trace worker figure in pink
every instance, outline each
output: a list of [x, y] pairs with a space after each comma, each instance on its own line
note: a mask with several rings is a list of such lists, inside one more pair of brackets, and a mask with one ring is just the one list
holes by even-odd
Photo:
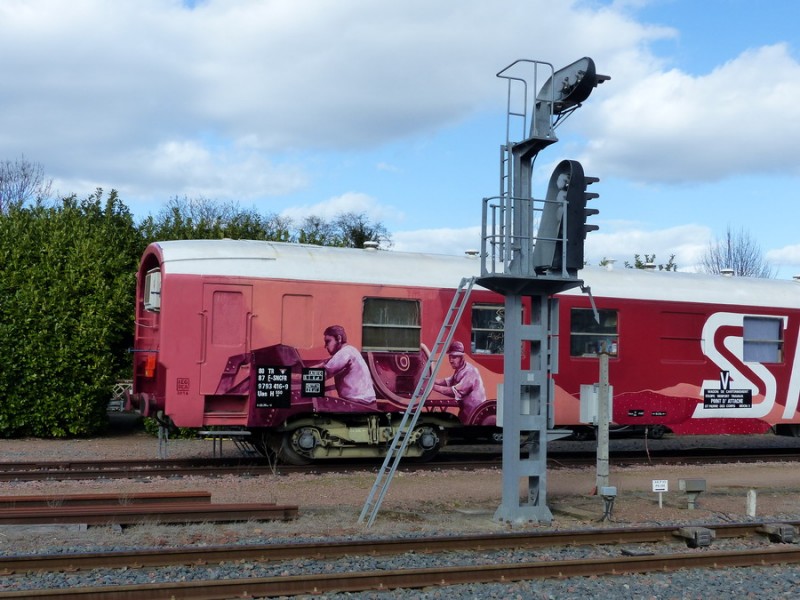
[[469, 419], [477, 408], [486, 401], [486, 394], [480, 373], [475, 366], [467, 362], [464, 355], [464, 343], [455, 341], [450, 344], [447, 353], [449, 362], [454, 371], [451, 376], [434, 381], [433, 389], [446, 396], [456, 398], [461, 408], [460, 420], [464, 423], [468, 423]]
[[376, 399], [372, 379], [367, 364], [359, 351], [347, 343], [347, 336], [343, 326], [334, 325], [326, 328], [323, 334], [325, 348], [331, 357], [324, 363], [326, 377], [333, 377], [338, 397], [367, 405], [376, 406]]

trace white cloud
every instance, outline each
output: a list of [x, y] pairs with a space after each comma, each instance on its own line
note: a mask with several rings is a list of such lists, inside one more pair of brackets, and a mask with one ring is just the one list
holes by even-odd
[[[267, 196], [275, 196], [292, 192], [305, 186], [307, 182], [306, 174], [297, 166], [277, 166], [265, 156], [251, 151], [216, 148], [213, 152], [209, 147], [190, 140], [179, 141], [168, 141], [159, 145], [152, 154], [140, 156], [141, 169], [149, 168], [153, 179], [161, 181], [163, 187], [182, 185], [188, 196], [201, 195], [212, 197], [231, 197], [245, 199]], [[189, 185], [181, 182], [188, 179]]]
[[297, 206], [286, 209], [280, 215], [294, 220], [299, 221], [310, 215], [318, 216], [326, 220], [330, 220], [344, 213], [364, 214], [371, 220], [377, 222], [383, 222], [388, 219], [402, 219], [402, 213], [392, 207], [380, 205], [375, 198], [363, 193], [349, 192], [312, 205]]
[[[512, 0], [499, 7], [483, 0], [406, 0], [392, 3], [369, 0], [208, 0], [191, 7], [177, 0], [77, 0], [0, 1], [0, 98], [0, 158], [26, 157], [42, 164], [63, 193], [89, 194], [96, 186], [118, 189], [124, 199], [164, 199], [176, 195], [263, 202], [317, 184], [328, 175], [313, 167], [336, 152], [365, 152], [448, 131], [484, 111], [503, 112], [506, 88], [492, 75], [518, 57], [534, 57], [564, 66], [582, 55], [593, 56], [600, 72], [612, 76], [571, 119], [567, 131], [580, 131], [589, 144], [567, 137], [557, 153], [582, 159], [589, 173], [649, 182], [688, 182], [779, 171], [797, 172], [796, 141], [800, 136], [800, 65], [782, 43], [750, 50], [700, 76], [678, 70], [649, 50], [654, 42], [676, 39], [679, 31], [638, 23], [632, 11], [642, 0], [590, 3], [580, 1]], [[334, 176], [317, 197], [331, 200], [292, 211], [355, 209], [381, 221], [397, 215], [375, 187], [339, 183]], [[399, 172], [413, 176], [407, 162], [381, 161], [370, 155], [364, 172]], [[667, 256], [673, 251], [666, 247], [640, 250]], [[426, 182], [413, 180], [425, 203]], [[496, 145], [496, 137], [463, 143]], [[451, 161], [459, 160], [462, 148], [454, 142]], [[693, 260], [688, 249], [681, 265]]]
[[393, 173], [398, 173], [402, 172], [402, 169], [390, 163], [384, 162], [379, 162], [376, 166], [376, 170], [383, 171]]
[[396, 251], [433, 253], [439, 254], [462, 255], [469, 250], [479, 250], [481, 231], [480, 226], [457, 229], [445, 228], [394, 232], [392, 236], [393, 244], [392, 249]]
[[799, 173], [796, 158], [797, 140], [800, 136], [800, 105], [796, 100], [800, 95], [800, 63], [792, 57], [785, 43], [747, 51], [705, 75], [695, 76], [676, 70], [656, 71], [644, 76], [640, 73], [615, 74], [610, 86], [587, 108], [596, 116], [587, 127], [586, 135], [590, 138], [586, 160], [592, 168], [612, 176], [620, 176], [636, 181], [663, 182], [714, 181], [746, 173]]
[[790, 271], [794, 274], [800, 272], [800, 244], [795, 244], [767, 251], [764, 258], [772, 265], [777, 267], [783, 271]]
[[[305, 187], [309, 181], [306, 172], [297, 165], [283, 165], [272, 162], [268, 156], [251, 151], [218, 147], [213, 149], [199, 141], [187, 139], [183, 140], [166, 140], [151, 149], [141, 149], [117, 158], [103, 170], [103, 179], [92, 181], [81, 178], [61, 177], [55, 179], [55, 186], [60, 190], [93, 190], [97, 187], [118, 190], [123, 198], [135, 197], [155, 203], [174, 196], [201, 197], [217, 200], [233, 200], [239, 202], [249, 202], [290, 193]], [[134, 179], [125, 176], [134, 171], [138, 176]]]
[[[366, 148], [447, 127], [485, 108], [501, 105], [502, 88], [491, 75], [515, 57], [531, 55], [531, 39], [554, 63], [571, 62], [578, 39], [583, 52], [612, 57], [625, 50], [626, 60], [650, 60], [640, 49], [645, 42], [671, 35], [670, 30], [644, 27], [612, 9], [590, 10], [575, 2], [515, 1], [498, 8], [481, 0], [409, 0], [387, 4], [366, 0], [269, 1], [210, 0], [189, 7], [179, 1], [147, 0], [84, 0], [68, 3], [51, 0], [0, 3], [0, 64], [5, 72], [0, 87], [5, 109], [0, 114], [0, 156], [27, 155], [63, 181], [110, 180], [116, 189], [145, 189], [160, 186], [163, 168], [138, 164], [135, 158], [158, 160], [171, 143], [184, 145], [183, 153], [196, 150], [194, 165], [170, 174], [171, 194], [199, 193], [216, 197], [222, 181], [238, 182], [237, 171], [228, 163], [230, 147], [264, 155], [291, 150]], [[260, 164], [272, 164], [264, 178], [278, 178], [275, 184], [258, 180], [267, 191], [286, 187], [285, 179], [296, 180], [296, 166], [262, 157]], [[193, 177], [211, 166], [219, 177]], [[238, 160], [260, 163], [245, 152]], [[228, 197], [242, 194], [235, 186]], [[241, 173], [254, 173], [246, 164]]]

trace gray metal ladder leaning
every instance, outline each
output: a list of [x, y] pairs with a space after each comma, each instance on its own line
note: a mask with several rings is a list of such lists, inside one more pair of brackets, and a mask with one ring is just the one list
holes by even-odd
[[410, 436], [422, 411], [424, 403], [431, 391], [441, 362], [452, 340], [455, 328], [462, 315], [476, 278], [462, 278], [455, 293], [450, 307], [424, 367], [419, 381], [415, 389], [387, 453], [385, 459], [357, 522], [362, 523], [369, 514], [366, 526], [370, 527], [373, 523], [399, 463], [406, 450]]

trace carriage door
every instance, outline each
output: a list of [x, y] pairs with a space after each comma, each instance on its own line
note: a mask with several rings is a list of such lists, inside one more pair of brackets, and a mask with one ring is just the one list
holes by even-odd
[[[203, 307], [201, 318], [200, 389], [202, 395], [214, 395], [220, 385], [229, 358], [250, 352], [252, 309], [252, 285], [241, 285], [206, 283], [203, 289]], [[235, 377], [236, 382], [247, 375], [248, 364], [244, 364]], [[224, 385], [229, 386], [233, 383], [229, 379]]]

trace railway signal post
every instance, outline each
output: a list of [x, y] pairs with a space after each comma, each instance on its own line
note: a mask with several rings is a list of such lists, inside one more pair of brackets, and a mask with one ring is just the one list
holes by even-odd
[[[558, 316], [556, 293], [583, 285], [576, 272], [583, 267], [583, 245], [586, 232], [597, 228], [585, 220], [598, 211], [586, 207], [586, 202], [598, 195], [586, 192], [586, 187], [598, 179], [585, 176], [580, 162], [567, 160], [560, 162], [552, 174], [545, 200], [534, 200], [531, 190], [533, 162], [540, 151], [557, 141], [554, 129], [587, 98], [596, 86], [610, 77], [597, 74], [593, 60], [585, 57], [557, 71], [549, 63], [519, 59], [498, 73], [508, 84], [506, 142], [501, 147], [501, 176], [500, 195], [483, 199], [480, 285], [505, 295], [505, 347], [502, 403], [498, 410], [498, 422], [503, 428], [503, 479], [502, 502], [495, 514], [495, 520], [512, 523], [553, 521], [547, 503], [546, 442], [562, 434], [554, 430], [553, 400], [554, 390], [552, 375], [557, 372]], [[523, 364], [523, 344], [530, 347], [527, 364]], [[531, 103], [528, 99], [528, 86], [533, 86], [536, 95]], [[520, 498], [520, 484], [527, 481], [527, 493]], [[511, 141], [516, 131], [524, 137], [519, 141]], [[530, 314], [525, 314], [525, 306], [530, 306]]]

